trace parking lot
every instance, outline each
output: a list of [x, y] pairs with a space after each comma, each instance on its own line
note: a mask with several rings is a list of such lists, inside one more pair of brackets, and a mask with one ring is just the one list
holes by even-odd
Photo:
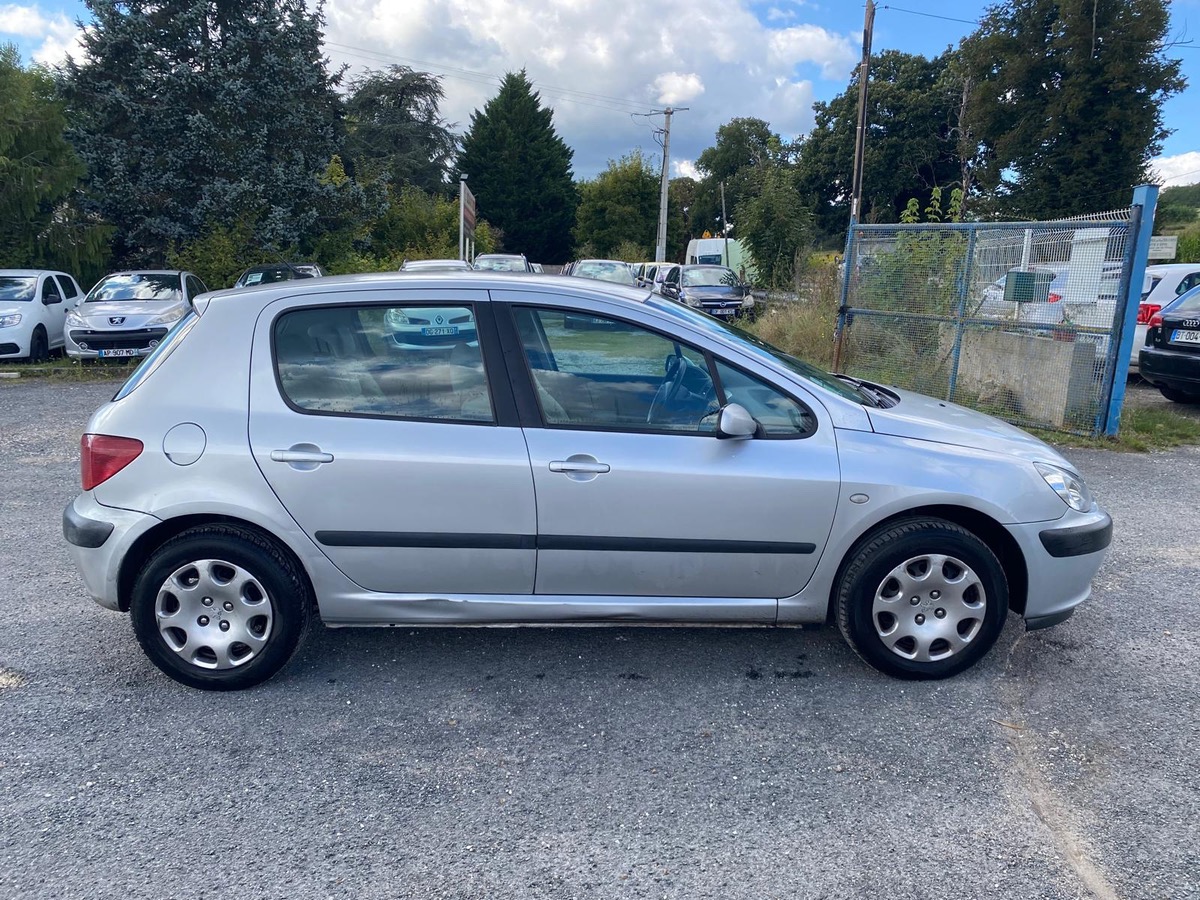
[[939, 683], [899, 683], [865, 668], [831, 628], [795, 630], [633, 628], [316, 630], [294, 663], [260, 689], [226, 695], [195, 692], [168, 680], [142, 656], [125, 616], [103, 610], [86, 597], [60, 537], [60, 511], [78, 489], [78, 438], [91, 411], [113, 393], [115, 385], [24, 379], [0, 388], [0, 898], [126, 898], [663, 897], [676, 898], [1191, 898], [1200, 895], [1200, 626], [1200, 447], [1147, 455], [1070, 451], [1116, 522], [1114, 544], [1090, 602], [1059, 628], [1026, 634], [1012, 621], [992, 655], [962, 677]]

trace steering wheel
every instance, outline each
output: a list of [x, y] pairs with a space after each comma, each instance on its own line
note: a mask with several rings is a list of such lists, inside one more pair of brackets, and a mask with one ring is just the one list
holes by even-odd
[[666, 373], [651, 402], [646, 420], [648, 424], [655, 424], [657, 418], [663, 407], [674, 401], [678, 396], [686, 378], [689, 368], [695, 366], [688, 359], [678, 352], [666, 358], [665, 365]]

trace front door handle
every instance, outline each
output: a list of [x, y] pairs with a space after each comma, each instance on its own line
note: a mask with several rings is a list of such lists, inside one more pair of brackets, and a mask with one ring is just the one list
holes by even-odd
[[594, 480], [598, 475], [607, 473], [611, 470], [609, 465], [598, 461], [592, 456], [585, 454], [575, 454], [564, 460], [554, 460], [549, 463], [550, 472], [565, 474], [567, 478], [574, 481], [583, 482]]
[[333, 462], [334, 458], [333, 454], [322, 451], [317, 445], [309, 443], [298, 443], [285, 450], [278, 449], [271, 451], [270, 456], [271, 461], [286, 463], [301, 471], [310, 471], [315, 469], [321, 464]]

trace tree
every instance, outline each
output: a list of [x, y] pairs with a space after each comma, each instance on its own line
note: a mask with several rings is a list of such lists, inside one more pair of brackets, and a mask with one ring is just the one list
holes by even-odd
[[1179, 61], [1165, 59], [1164, 48], [1169, 22], [1165, 0], [1081, 3], [1058, 0], [1004, 0], [990, 9], [978, 30], [961, 44], [960, 57], [972, 84], [965, 120], [980, 143], [979, 185], [990, 193], [995, 212], [1015, 217], [1046, 219], [1080, 214], [1127, 203], [1132, 187], [1149, 178], [1148, 161], [1160, 152], [1163, 139], [1170, 133], [1162, 123], [1162, 102], [1185, 87]]
[[321, 49], [322, 12], [310, 12], [302, 0], [86, 0], [96, 20], [82, 35], [86, 60], [67, 63], [62, 81], [72, 124], [67, 135], [86, 164], [88, 207], [119, 226], [115, 247], [121, 264], [159, 264], [170, 245], [196, 237], [205, 229], [251, 220], [254, 241], [264, 248], [311, 247], [334, 187], [318, 181], [338, 147], [339, 101], [334, 91], [341, 75], [329, 73]]
[[701, 194], [713, 221], [718, 220], [721, 212], [720, 183], [725, 183], [726, 218], [732, 218], [732, 212], [742, 200], [754, 191], [761, 172], [778, 158], [781, 148], [780, 137], [771, 131], [767, 121], [755, 118], [735, 118], [718, 128], [715, 145], [703, 151], [696, 160], [696, 166], [706, 174]]
[[356, 175], [361, 181], [385, 177], [397, 188], [408, 183], [426, 191], [445, 191], [448, 185], [451, 162], [456, 148], [456, 140], [439, 113], [439, 105], [444, 95], [439, 79], [433, 75], [415, 71], [407, 66], [393, 65], [383, 72], [368, 71], [351, 82], [345, 106], [348, 129], [347, 152]]
[[793, 170], [779, 163], [768, 164], [759, 174], [754, 192], [744, 197], [737, 207], [737, 235], [749, 247], [756, 265], [758, 280], [773, 287], [791, 287], [794, 281], [797, 255], [810, 241], [811, 214], [804, 206], [797, 188]]
[[[600, 257], [610, 257], [619, 244], [628, 243], [643, 248], [654, 246], [658, 218], [660, 182], [652, 162], [638, 149], [618, 160], [610, 160], [606, 169], [592, 181], [583, 182], [579, 187], [580, 200], [577, 212], [575, 235], [577, 247], [590, 246], [590, 253]], [[649, 253], [643, 250], [641, 258], [649, 258]]]
[[[869, 130], [865, 146], [862, 208], [858, 219], [869, 222], [897, 222], [909, 199], [916, 197], [922, 207], [927, 206], [935, 187], [955, 185], [962, 176], [954, 125], [959, 104], [955, 86], [946, 77], [950, 53], [931, 59], [897, 51], [885, 51], [873, 59], [867, 110]], [[858, 77], [855, 73], [845, 91], [830, 101], [814, 103], [815, 126], [801, 144], [799, 157], [800, 191], [811, 200], [817, 232], [835, 240], [843, 238], [848, 225], [858, 103]]]
[[0, 45], [0, 267], [43, 267], [66, 270], [88, 283], [98, 276], [107, 255], [108, 228], [81, 218], [71, 204], [85, 168], [64, 137], [66, 121], [51, 75], [41, 68], [23, 69], [15, 47]]
[[505, 249], [524, 253], [529, 259], [552, 263], [566, 262], [572, 252], [571, 232], [578, 200], [571, 168], [572, 152], [554, 130], [552, 110], [543, 107], [524, 71], [506, 74], [498, 94], [471, 115], [471, 127], [463, 139], [457, 166], [458, 172], [469, 174], [469, 185], [478, 201], [480, 211], [503, 232]]

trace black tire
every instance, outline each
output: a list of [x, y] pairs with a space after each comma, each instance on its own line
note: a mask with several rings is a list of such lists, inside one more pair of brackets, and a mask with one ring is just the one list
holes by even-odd
[[29, 361], [36, 364], [43, 363], [49, 359], [49, 344], [47, 335], [43, 327], [39, 325], [35, 329], [32, 334], [30, 344]]
[[1165, 386], [1159, 386], [1160, 393], [1168, 400], [1172, 402], [1184, 404], [1193, 404], [1200, 403], [1200, 394], [1191, 393], [1171, 387]]
[[[1007, 579], [999, 561], [987, 545], [969, 531], [949, 521], [932, 517], [895, 522], [869, 535], [857, 544], [845, 562], [836, 595], [836, 618], [843, 636], [863, 660], [886, 675], [909, 680], [941, 679], [953, 676], [972, 666], [992, 648], [1002, 629], [1008, 610], [1009, 593]], [[877, 628], [890, 613], [881, 613], [878, 621], [873, 611], [877, 591], [885, 594], [890, 574], [905, 563], [930, 554], [946, 555], [964, 563], [980, 581], [971, 598], [978, 601], [980, 589], [983, 594], [982, 619], [964, 622], [972, 634], [965, 646], [955, 651], [943, 640], [937, 652], [951, 651], [947, 657], [925, 661], [909, 659], [886, 645]], [[928, 616], [917, 628], [940, 628], [933, 616], [943, 607], [929, 598], [914, 594], [922, 604], [911, 609], [901, 604], [899, 611]], [[928, 646], [931, 651], [940, 644], [935, 639]], [[902, 649], [920, 648], [919, 642]]]
[[[295, 561], [273, 541], [252, 530], [230, 525], [210, 525], [191, 528], [163, 544], [154, 552], [136, 579], [129, 609], [136, 638], [151, 661], [171, 678], [191, 687], [207, 690], [237, 690], [255, 686], [272, 677], [289, 661], [304, 640], [312, 619], [315, 603], [306, 580]], [[183, 657], [194, 644], [184, 644], [182, 650], [173, 649], [159, 629], [156, 605], [167, 579], [187, 564], [200, 560], [223, 560], [246, 571], [264, 589], [271, 615], [264, 645], [247, 660], [231, 668], [207, 668]]]

